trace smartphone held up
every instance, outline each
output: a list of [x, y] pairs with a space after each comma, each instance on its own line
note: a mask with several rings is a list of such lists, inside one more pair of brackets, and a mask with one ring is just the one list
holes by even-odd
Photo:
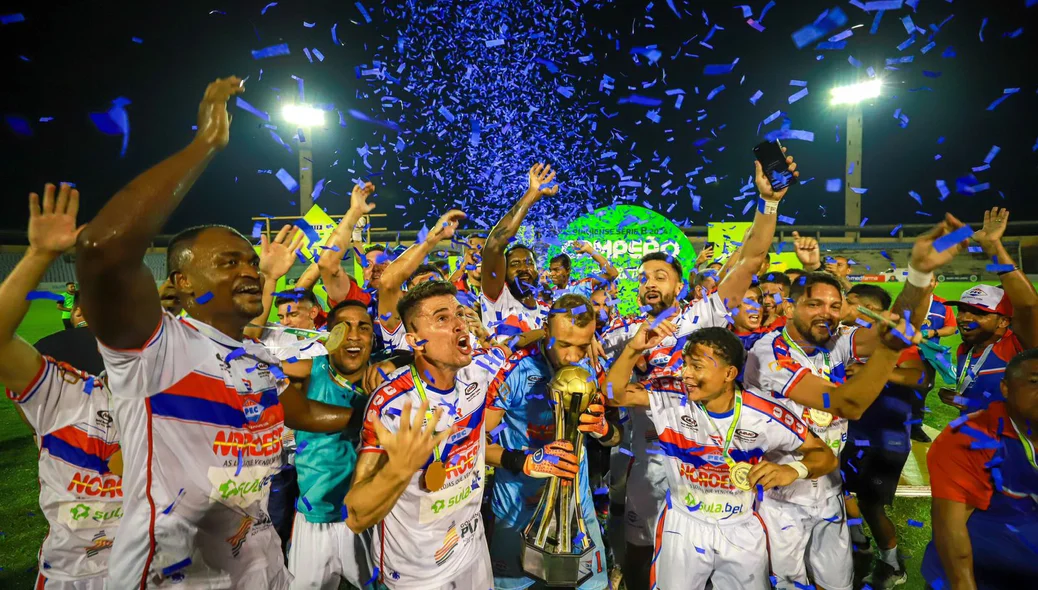
[[756, 158], [760, 163], [765, 176], [769, 181], [774, 191], [778, 191], [798, 182], [797, 177], [789, 171], [785, 156], [780, 141], [762, 142], [753, 148], [753, 152]]

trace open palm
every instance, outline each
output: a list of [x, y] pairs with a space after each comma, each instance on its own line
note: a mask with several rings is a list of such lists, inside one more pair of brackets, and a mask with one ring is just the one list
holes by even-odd
[[296, 251], [301, 247], [306, 236], [300, 229], [292, 225], [286, 225], [279, 232], [273, 241], [269, 241], [264, 233], [261, 239], [260, 264], [260, 271], [266, 277], [276, 280], [286, 275], [296, 261]]
[[30, 193], [29, 200], [30, 218], [28, 228], [28, 236], [30, 247], [38, 251], [59, 254], [73, 247], [82, 227], [77, 228], [76, 221], [79, 205], [79, 192], [63, 182], [55, 198], [55, 185], [46, 184], [42, 204], [38, 194]]

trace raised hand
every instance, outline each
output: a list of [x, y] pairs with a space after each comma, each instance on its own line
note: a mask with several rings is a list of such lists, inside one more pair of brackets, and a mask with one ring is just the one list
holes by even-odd
[[266, 279], [276, 280], [286, 275], [296, 260], [296, 251], [301, 247], [306, 236], [299, 228], [292, 225], [284, 225], [272, 242], [268, 240], [266, 234], [261, 235], [261, 245], [259, 269]]
[[377, 205], [366, 201], [375, 191], [375, 186], [370, 181], [361, 185], [355, 185], [352, 190], [350, 200], [350, 208], [358, 211], [363, 214], [370, 213]]
[[794, 250], [798, 259], [805, 269], [816, 269], [820, 267], [820, 253], [818, 243], [815, 238], [804, 236], [800, 236], [798, 232], [794, 231], [792, 235], [794, 242]]
[[701, 251], [697, 257], [695, 263], [696, 269], [705, 262], [713, 257], [714, 248], [713, 244], [708, 243]]
[[888, 321], [879, 322], [879, 336], [881, 344], [885, 347], [895, 351], [900, 351], [917, 344], [922, 340], [922, 332], [913, 330], [903, 317], [899, 317], [893, 313], [887, 313]]
[[435, 244], [443, 240], [448, 240], [452, 238], [461, 220], [466, 218], [466, 214], [460, 210], [452, 209], [441, 215], [436, 224], [428, 233], [426, 238], [426, 242]]
[[587, 241], [576, 241], [572, 244], [576, 252], [589, 255], [593, 253], [594, 249], [591, 243]]
[[42, 204], [38, 193], [29, 193], [29, 208], [30, 216], [28, 228], [30, 250], [56, 257], [75, 245], [77, 237], [85, 225], [77, 228], [76, 221], [79, 205], [79, 192], [62, 182], [56, 199], [54, 184], [46, 184]]
[[667, 337], [675, 334], [677, 330], [677, 325], [672, 322], [665, 320], [652, 327], [652, 323], [647, 321], [643, 322], [634, 336], [627, 344], [628, 347], [637, 352], [641, 352], [657, 347]]
[[987, 252], [998, 242], [1000, 241], [1006, 229], [1009, 218], [1009, 211], [1004, 208], [994, 207], [989, 211], [985, 211], [982, 229], [973, 233], [972, 238], [978, 242], [983, 248]]
[[559, 189], [559, 185], [548, 186], [554, 179], [557, 173], [552, 170], [550, 165], [537, 163], [530, 169], [528, 177], [529, 187], [526, 194], [537, 200], [544, 196], [553, 196], [557, 194]]
[[923, 273], [932, 272], [947, 264], [966, 248], [969, 240], [964, 240], [941, 251], [936, 250], [934, 244], [937, 239], [954, 231], [965, 225], [951, 214], [946, 214], [945, 219], [929, 231], [916, 237], [910, 256], [910, 266], [916, 270]]
[[412, 404], [407, 400], [401, 411], [398, 430], [394, 435], [378, 420], [374, 421], [374, 426], [380, 446], [386, 451], [388, 458], [388, 466], [399, 469], [401, 473], [412, 474], [424, 466], [434, 450], [452, 432], [451, 427], [441, 432], [436, 434], [435, 429], [443, 412], [442, 407], [438, 407], [432, 414], [427, 423], [423, 427], [423, 422], [428, 414], [429, 404], [424, 401], [420, 406], [412, 423]]
[[199, 106], [197, 122], [196, 140], [216, 150], [222, 150], [229, 143], [229, 130], [231, 119], [227, 109], [227, 102], [230, 97], [244, 92], [243, 81], [235, 76], [226, 78], [219, 79], [208, 85], [203, 99]]
[[[766, 176], [759, 161], [755, 161], [755, 183], [762, 198], [769, 201], [780, 201], [785, 195], [789, 187], [788, 186], [778, 191], [773, 190], [771, 183]], [[799, 172], [796, 171], [797, 165], [791, 156], [786, 156], [786, 162], [789, 171], [796, 177], [799, 178]], [[783, 147], [781, 151], [785, 154], [787, 148]]]
[[526, 458], [523, 468], [524, 474], [530, 477], [541, 479], [556, 477], [570, 481], [576, 477], [579, 470], [579, 464], [572, 445], [568, 440], [557, 440], [530, 454]]

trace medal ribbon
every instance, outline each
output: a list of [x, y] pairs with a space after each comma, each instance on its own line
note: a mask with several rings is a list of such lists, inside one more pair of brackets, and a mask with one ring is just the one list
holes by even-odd
[[[725, 463], [730, 467], [735, 465], [736, 463], [729, 453], [730, 446], [741, 415], [742, 403], [742, 391], [736, 387], [732, 422], [726, 434], [723, 444], [722, 453]], [[712, 417], [703, 404], [699, 404], [701, 409], [706, 413], [708, 419], [716, 432], [720, 435], [720, 430], [717, 426]]]
[[[415, 366], [411, 364], [410, 369], [415, 388], [420, 398], [423, 403], [429, 403], [426, 394], [424, 384], [419, 375]], [[434, 450], [433, 456], [435, 460], [442, 463], [444, 458], [442, 457], [444, 453], [442, 443], [440, 443]], [[426, 419], [431, 423], [433, 415], [432, 410], [426, 410]], [[435, 428], [435, 423], [431, 426]]]
[[961, 395], [966, 389], [970, 387], [975, 379], [975, 374], [970, 376], [974, 368], [978, 369], [983, 366], [993, 347], [993, 343], [986, 348], [977, 362], [973, 363], [973, 350], [972, 346], [964, 361], [961, 369], [957, 378], [957, 392]]
[[[789, 336], [787, 328], [783, 328], [781, 335], [789, 346], [809, 360], [812, 358], [795, 342], [793, 338]], [[819, 347], [822, 353], [825, 367], [825, 374], [823, 377], [828, 381], [832, 381], [831, 376], [832, 368], [830, 362], [829, 352], [823, 347]]]
[[1026, 433], [1022, 431], [1010, 417], [1010, 421], [1013, 425], [1014, 429], [1017, 433], [1020, 441], [1024, 449], [1027, 458], [1032, 467], [1038, 470], [1038, 464], [1036, 462], [1034, 446], [1030, 439], [1026, 435]]

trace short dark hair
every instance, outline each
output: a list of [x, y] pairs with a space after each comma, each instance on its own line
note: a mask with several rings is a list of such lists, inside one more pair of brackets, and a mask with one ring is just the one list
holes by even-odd
[[570, 256], [564, 253], [562, 253], [552, 258], [551, 257], [549, 264], [559, 263], [565, 270], [569, 271], [572, 267], [572, 262]]
[[804, 275], [808, 274], [806, 270], [794, 268], [789, 268], [782, 272], [789, 278], [791, 282]]
[[76, 286], [76, 283], [74, 281], [70, 281], [66, 283], [66, 286], [70, 285], [75, 286]]
[[509, 247], [505, 251], [505, 257], [506, 261], [511, 254], [519, 250], [524, 250], [529, 251], [535, 263], [538, 261], [537, 254], [529, 247], [521, 243], [516, 243]]
[[760, 278], [760, 284], [778, 284], [782, 286], [788, 291], [791, 287], [791, 281], [789, 276], [783, 272], [768, 272]]
[[457, 290], [453, 285], [445, 280], [433, 280], [424, 282], [407, 291], [398, 303], [397, 310], [406, 329], [413, 329], [413, 320], [419, 306], [425, 300], [434, 297], [446, 295], [457, 296]]
[[709, 327], [694, 331], [688, 336], [683, 350], [684, 356], [689, 356], [696, 344], [702, 344], [710, 347], [716, 352], [730, 365], [741, 369], [745, 361], [745, 350], [741, 340], [729, 329], [721, 327]]
[[442, 270], [437, 266], [433, 264], [425, 263], [419, 265], [413, 274], [411, 275], [410, 280], [412, 280], [417, 276], [422, 274], [433, 273], [440, 276], [440, 278], [445, 278]]
[[833, 274], [823, 271], [816, 271], [808, 273], [792, 282], [790, 293], [790, 297], [794, 303], [802, 296], [810, 291], [811, 287], [820, 284], [828, 285], [834, 287], [842, 296], [843, 292], [843, 288], [841, 283]]
[[314, 307], [319, 307], [319, 303], [316, 297], [312, 291], [307, 289], [294, 289], [290, 291], [280, 293], [276, 298], [274, 302], [275, 309], [282, 305], [303, 302], [308, 302]]
[[572, 293], [567, 293], [557, 299], [553, 304], [549, 312], [549, 319], [554, 316], [566, 316], [570, 318], [573, 324], [579, 327], [583, 327], [595, 321], [596, 316], [590, 299], [580, 294]]
[[1008, 364], [1007, 364], [1005, 373], [1009, 379], [1016, 379], [1020, 377], [1020, 372], [1024, 363], [1033, 360], [1038, 360], [1038, 348], [1032, 348], [1021, 352], [1014, 356]]
[[327, 326], [330, 329], [339, 323], [338, 318], [339, 312], [349, 308], [358, 308], [365, 312], [366, 316], [368, 313], [367, 305], [359, 300], [355, 299], [347, 299], [336, 304], [328, 313]]
[[386, 252], [386, 247], [381, 244], [371, 244], [364, 247], [364, 254], [367, 254], [371, 252]]
[[868, 298], [873, 300], [885, 310], [890, 308], [892, 301], [890, 294], [885, 290], [877, 285], [867, 284], [855, 284], [848, 292], [848, 294], [854, 294], [862, 298]]
[[695, 282], [694, 286], [700, 286], [704, 284], [708, 279], [713, 279], [718, 282], [720, 278], [717, 272], [712, 270], [703, 270], [705, 271], [698, 272], [695, 277]]
[[174, 235], [168, 243], [166, 260], [167, 270], [167, 278], [173, 273], [181, 270], [187, 259], [187, 255], [198, 236], [205, 231], [211, 229], [221, 229], [233, 234], [250, 243], [246, 237], [233, 227], [220, 224], [205, 224], [188, 228]]
[[647, 261], [660, 261], [665, 262], [671, 266], [675, 271], [680, 279], [684, 279], [684, 275], [681, 263], [677, 258], [672, 255], [662, 251], [655, 251], [644, 255], [640, 261], [640, 265], [644, 265]]

